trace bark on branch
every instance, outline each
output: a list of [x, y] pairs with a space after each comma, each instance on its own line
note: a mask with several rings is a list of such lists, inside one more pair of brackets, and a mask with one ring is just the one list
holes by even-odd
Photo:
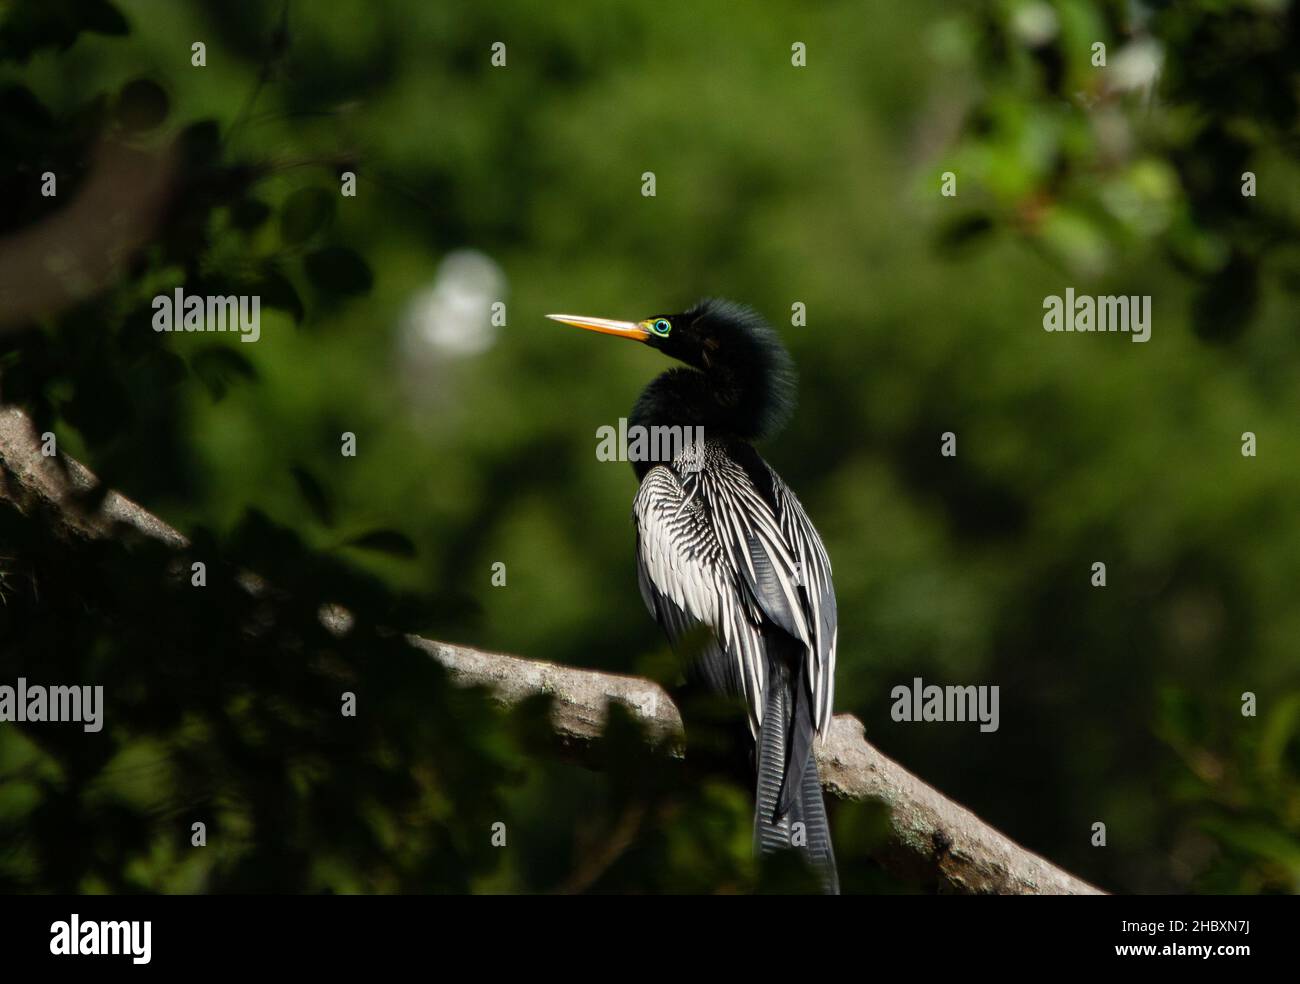
[[[947, 892], [1017, 894], [1100, 894], [1099, 890], [1020, 846], [874, 748], [865, 738], [862, 723], [851, 715], [837, 715], [827, 740], [816, 748], [824, 789], [842, 799], [882, 801], [890, 811], [891, 838], [879, 859], [885, 867]], [[658, 738], [680, 739], [682, 724], [676, 704], [658, 684], [645, 679], [574, 668], [413, 637], [409, 641], [443, 664], [459, 684], [487, 687], [505, 706], [542, 693], [553, 696], [552, 728], [568, 744], [587, 746], [599, 741], [610, 701], [622, 703]], [[76, 461], [44, 457], [29, 419], [18, 409], [0, 409], [0, 497], [27, 511], [34, 500], [52, 507], [68, 532], [92, 538], [116, 535], [122, 525], [181, 549], [188, 543], [183, 535], [127, 498], [109, 491], [93, 514], [84, 512], [73, 496], [95, 485], [94, 476]], [[341, 625], [349, 616], [337, 609], [321, 613], [327, 624]]]

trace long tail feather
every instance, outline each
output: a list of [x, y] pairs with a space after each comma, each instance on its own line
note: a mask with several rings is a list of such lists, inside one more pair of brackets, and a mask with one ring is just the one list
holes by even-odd
[[790, 686], [790, 700], [791, 708], [787, 743], [788, 749], [785, 776], [777, 809], [780, 815], [786, 815], [793, 809], [800, 795], [805, 767], [812, 757], [812, 747], [815, 731], [811, 710], [811, 695], [806, 683], [804, 664], [800, 659]]
[[755, 807], [755, 848], [760, 854], [790, 848], [790, 831], [788, 819], [778, 816], [778, 803], [781, 793], [786, 766], [787, 698], [786, 688], [780, 679], [769, 680], [762, 725], [758, 735]]
[[811, 738], [813, 729], [807, 701], [800, 701], [797, 682], [794, 689], [784, 668], [775, 668], [770, 672], [762, 725], [758, 734], [755, 809], [755, 848], [760, 854], [795, 848], [802, 852], [821, 876], [824, 890], [829, 894], [839, 894], [838, 877], [826, 811]]
[[810, 747], [808, 760], [803, 773], [799, 802], [792, 814], [792, 822], [803, 822], [806, 841], [806, 852], [813, 865], [821, 874], [824, 891], [828, 894], [839, 894], [840, 890], [837, 867], [831, 839], [828, 819], [815, 758]]

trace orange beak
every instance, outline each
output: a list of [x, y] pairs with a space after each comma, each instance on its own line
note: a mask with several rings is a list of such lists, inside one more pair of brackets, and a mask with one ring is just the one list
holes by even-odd
[[600, 318], [576, 316], [564, 314], [550, 314], [545, 317], [552, 320], [588, 330], [643, 342], [651, 335], [642, 324]]

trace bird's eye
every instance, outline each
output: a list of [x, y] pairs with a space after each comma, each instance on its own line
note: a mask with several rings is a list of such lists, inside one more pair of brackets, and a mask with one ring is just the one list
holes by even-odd
[[655, 334], [662, 336], [668, 336], [671, 330], [671, 325], [668, 320], [660, 318], [653, 321], [650, 327]]

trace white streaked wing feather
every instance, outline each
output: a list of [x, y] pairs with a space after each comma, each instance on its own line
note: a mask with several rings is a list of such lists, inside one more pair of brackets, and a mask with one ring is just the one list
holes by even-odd
[[[691, 477], [699, 481], [717, 534], [734, 569], [742, 573], [754, 600], [769, 618], [807, 646], [811, 638], [798, 590], [796, 561], [768, 504], [758, 493], [744, 469], [725, 455], [718, 455], [708, 468]], [[765, 571], [770, 571], [775, 580], [774, 590], [769, 590], [757, 566], [758, 560], [763, 562]]]
[[734, 660], [754, 734], [761, 723], [766, 676], [763, 642], [753, 609], [728, 562], [728, 555], [709, 518], [707, 505], [694, 497], [698, 489], [686, 489], [671, 470], [661, 465], [647, 472], [632, 508], [638, 531], [639, 573], [643, 595], [652, 614], [662, 621], [654, 596], [655, 592], [713, 631], [725, 653]]
[[818, 733], [825, 736], [832, 712], [837, 617], [829, 561], [814, 528], [795, 497], [770, 468], [777, 511], [758, 493], [745, 469], [725, 454], [706, 454], [683, 469], [683, 476], [662, 465], [647, 472], [633, 508], [638, 528], [639, 578], [647, 606], [657, 619], [655, 592], [713, 630], [725, 653], [733, 659], [755, 733], [761, 720], [767, 673], [765, 646], [761, 628], [765, 618], [804, 644], [814, 720]]
[[833, 712], [834, 682], [838, 630], [838, 617], [830, 562], [820, 538], [794, 493], [769, 466], [782, 536], [800, 564], [813, 639], [808, 652], [808, 669], [813, 691], [814, 718], [819, 736], [826, 737]]

